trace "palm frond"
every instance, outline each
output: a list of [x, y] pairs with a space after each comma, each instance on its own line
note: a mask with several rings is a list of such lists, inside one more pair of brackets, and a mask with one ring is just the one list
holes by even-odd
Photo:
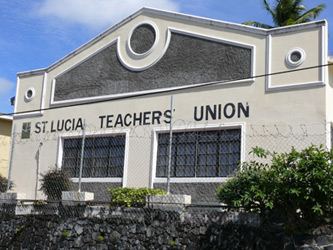
[[299, 11], [306, 11], [307, 7], [303, 4], [303, 0], [293, 0], [293, 9], [297, 9]]
[[285, 26], [290, 24], [291, 23], [290, 19], [295, 19], [295, 17], [299, 16], [299, 12], [295, 7], [300, 4], [301, 4], [303, 0], [279, 0], [274, 10], [275, 10], [276, 14], [276, 26]]
[[273, 21], [276, 15], [276, 13], [271, 9], [269, 4], [268, 4], [267, 0], [263, 0], [264, 2], [265, 9], [269, 12], [270, 12], [271, 16], [272, 14], [273, 19]]
[[[262, 0], [265, 8], [271, 15], [275, 26], [274, 27], [279, 27], [284, 26], [307, 22], [311, 21], [317, 18], [320, 13], [326, 8], [325, 4], [321, 4], [307, 11], [307, 7], [303, 4], [304, 0], [275, 0], [275, 4], [272, 9], [270, 5], [267, 0]], [[262, 23], [255, 21], [249, 21], [242, 24], [263, 28], [267, 28], [268, 29], [273, 27], [273, 26]]]
[[255, 21], [246, 21], [248, 22], [243, 22], [242, 24], [255, 27], [264, 28], [269, 29], [274, 27], [263, 23], [262, 23]]
[[294, 21], [296, 21], [296, 23], [302, 23], [311, 21], [317, 18], [320, 13], [325, 9], [326, 5], [325, 4], [321, 4], [311, 9], [304, 13]]

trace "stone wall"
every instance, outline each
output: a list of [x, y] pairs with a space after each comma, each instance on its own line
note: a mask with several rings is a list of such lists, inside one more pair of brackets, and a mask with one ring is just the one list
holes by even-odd
[[[229, 249], [333, 249], [333, 227], [326, 226], [313, 231], [312, 235], [292, 236], [283, 233], [278, 225], [268, 225], [261, 221], [257, 214], [218, 212], [214, 211], [198, 212], [176, 212], [156, 210], [145, 208], [117, 208], [80, 206], [72, 207], [52, 206], [50, 209], [48, 205], [22, 206], [18, 209], [13, 205], [1, 206], [0, 219], [0, 249], [71, 249], [75, 248], [88, 249]], [[17, 211], [30, 211], [31, 215], [17, 215]]]

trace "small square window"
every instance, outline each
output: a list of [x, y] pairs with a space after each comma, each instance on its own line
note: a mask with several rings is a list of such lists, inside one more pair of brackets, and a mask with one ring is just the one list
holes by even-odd
[[31, 122], [25, 122], [27, 123], [23, 123], [22, 126], [22, 134], [21, 138], [24, 139], [28, 139], [30, 138], [31, 126]]

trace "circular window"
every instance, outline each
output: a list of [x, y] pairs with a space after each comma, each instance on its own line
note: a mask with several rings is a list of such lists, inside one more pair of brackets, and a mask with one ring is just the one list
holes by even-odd
[[35, 89], [31, 87], [32, 88], [28, 88], [25, 93], [25, 100], [28, 102], [32, 100], [35, 96]]
[[296, 67], [302, 64], [305, 60], [305, 53], [303, 49], [299, 48], [295, 48], [291, 50], [290, 50], [287, 55], [286, 57], [286, 61], [289, 66]]
[[154, 23], [150, 22], [143, 22], [134, 27], [132, 31], [130, 33], [127, 43], [130, 53], [134, 56], [139, 58], [144, 57], [148, 55], [152, 52], [156, 45], [157, 44], [159, 35], [157, 26]]

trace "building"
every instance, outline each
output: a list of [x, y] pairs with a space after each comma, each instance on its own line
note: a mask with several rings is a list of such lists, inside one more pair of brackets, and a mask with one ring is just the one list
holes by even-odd
[[12, 125], [13, 117], [8, 115], [5, 115], [0, 113], [0, 173], [3, 177], [7, 177], [8, 173], [9, 160], [10, 156], [11, 142], [11, 137]]
[[18, 73], [14, 122], [21, 132], [16, 134], [13, 161], [12, 178], [16, 184], [16, 191], [26, 193], [28, 198], [33, 198], [41, 174], [54, 167], [67, 169], [74, 181], [78, 182], [83, 133], [85, 138], [82, 184], [82, 190], [94, 192], [96, 200], [107, 199], [107, 187], [142, 187], [165, 188], [167, 180], [168, 156], [170, 121], [172, 116], [173, 151], [171, 174], [171, 193], [190, 194], [194, 202], [214, 201], [215, 188], [230, 177], [241, 162], [248, 159], [252, 147], [257, 146], [280, 152], [289, 151], [292, 146], [302, 148], [315, 144], [331, 148], [331, 122], [333, 118], [333, 67], [325, 65], [333, 59], [328, 57], [327, 24], [326, 20], [268, 30], [226, 22], [147, 8], [143, 8], [112, 27], [47, 68], [22, 73]]

